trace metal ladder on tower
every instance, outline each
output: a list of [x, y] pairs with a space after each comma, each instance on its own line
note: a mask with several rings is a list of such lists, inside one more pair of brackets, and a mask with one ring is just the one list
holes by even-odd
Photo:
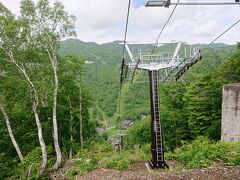
[[167, 165], [165, 161], [164, 162], [164, 157], [163, 140], [162, 131], [160, 119], [160, 115], [159, 90], [159, 70], [152, 70], [154, 71], [149, 71], [150, 83], [150, 88], [151, 86], [150, 93], [151, 91], [152, 117], [152, 152], [153, 158], [150, 162], [150, 166], [153, 168], [160, 167], [166, 167]]

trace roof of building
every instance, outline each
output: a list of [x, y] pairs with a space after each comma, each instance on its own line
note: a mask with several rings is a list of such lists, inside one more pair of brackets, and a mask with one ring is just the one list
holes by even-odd
[[131, 120], [124, 120], [123, 122], [122, 120], [122, 125], [126, 125], [125, 126], [133, 124], [133, 121]]

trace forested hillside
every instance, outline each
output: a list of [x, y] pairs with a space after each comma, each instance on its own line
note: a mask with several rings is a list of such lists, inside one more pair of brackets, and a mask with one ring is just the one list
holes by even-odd
[[61, 38], [75, 36], [74, 27], [74, 17], [65, 12], [62, 3], [56, 2], [52, 7], [48, 1], [40, 1], [36, 4], [31, 1], [23, 0], [21, 6], [21, 13], [20, 17], [16, 17], [0, 2], [0, 53], [1, 57], [0, 66], [0, 129], [1, 136], [0, 143], [0, 179], [4, 179], [8, 177], [17, 178], [45, 176], [47, 169], [57, 169], [62, 163], [64, 159], [71, 157], [80, 149], [81, 149], [96, 136], [95, 129], [96, 124], [91, 117], [90, 110], [93, 104], [93, 97], [88, 88], [80, 79], [84, 71], [84, 60], [80, 59], [75, 56], [60, 56], [57, 52]]
[[[76, 33], [74, 27], [76, 18], [65, 11], [63, 4], [58, 1], [52, 4], [45, 0], [40, 0], [35, 3], [30, 0], [22, 0], [20, 16], [16, 16], [0, 2], [0, 146], [0, 179], [55, 179], [59, 178], [68, 179], [75, 178], [95, 169], [102, 168], [124, 170], [134, 163], [147, 162], [151, 157], [150, 145], [151, 141], [151, 135], [149, 83], [147, 74], [137, 69], [133, 82], [125, 81], [120, 88], [120, 73], [122, 45], [118, 41], [102, 44], [91, 42], [86, 42], [76, 39]], [[202, 54], [202, 59], [192, 66], [177, 82], [170, 78], [165, 82], [160, 84], [160, 100], [161, 120], [164, 137], [164, 149], [167, 161], [177, 164], [176, 171], [181, 171], [185, 169], [200, 168], [214, 166], [235, 166], [240, 165], [240, 143], [220, 143], [222, 88], [226, 83], [240, 83], [240, 44], [230, 45], [219, 43], [210, 45]], [[156, 52], [172, 51], [173, 43], [159, 47]], [[207, 46], [203, 44], [183, 44], [187, 50], [192, 46], [200, 48]], [[123, 127], [122, 121], [129, 120], [135, 124], [130, 128]], [[152, 49], [152, 45], [141, 45], [143, 50], [147, 52]], [[121, 141], [122, 151], [116, 151], [116, 144]]]
[[[161, 109], [166, 148], [172, 149], [180, 145], [182, 140], [189, 140], [194, 139], [200, 135], [204, 135], [214, 140], [220, 140], [220, 134], [221, 106], [222, 92], [222, 86], [227, 83], [232, 82], [238, 82], [237, 78], [235, 79], [226, 79], [228, 74], [238, 74], [238, 71], [224, 72], [227, 74], [220, 74], [227, 70], [226, 66], [233, 61], [232, 53], [237, 53], [236, 46], [229, 46], [222, 44], [213, 44], [210, 48], [205, 51], [203, 55], [203, 59], [194, 66], [177, 82], [170, 80], [160, 85], [161, 95]], [[111, 66], [109, 61], [100, 55], [98, 60], [94, 59], [98, 64], [85, 65], [90, 69], [83, 75], [87, 77], [86, 83], [93, 88], [93, 92], [95, 96], [95, 100], [100, 109], [98, 113], [103, 113], [108, 116], [98, 116], [98, 118], [108, 118], [119, 123], [125, 119], [130, 119], [138, 123], [142, 116], [146, 116], [150, 115], [149, 86], [148, 81], [141, 82], [142, 78], [147, 81], [147, 75], [142, 72], [137, 72], [136, 79], [133, 83], [128, 82], [122, 86], [121, 101], [120, 103], [121, 109], [120, 115], [118, 110], [119, 102], [118, 96], [119, 94], [119, 64]], [[106, 47], [106, 44], [100, 45], [95, 44], [94, 48], [88, 43], [84, 43], [77, 40], [68, 40], [63, 43], [62, 48], [74, 42], [78, 44], [79, 52], [72, 51], [72, 53], [82, 57], [86, 56], [79, 48], [83, 46], [96, 54], [98, 50]], [[120, 47], [117, 42], [107, 44], [112, 48], [108, 50], [101, 50], [108, 55], [112, 52], [113, 61], [119, 61]], [[88, 61], [93, 61], [92, 57], [84, 57]], [[170, 48], [164, 47], [162, 51]], [[150, 123], [146, 129], [149, 131]], [[200, 47], [205, 45], [195, 45]], [[111, 118], [115, 112], [114, 118]], [[60, 52], [64, 52], [61, 48]], [[96, 84], [98, 88], [96, 92]], [[135, 133], [135, 138], [137, 138]]]

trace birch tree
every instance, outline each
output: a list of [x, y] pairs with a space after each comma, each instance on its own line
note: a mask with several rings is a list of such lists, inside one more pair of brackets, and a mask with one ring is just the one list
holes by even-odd
[[69, 155], [69, 159], [72, 159], [73, 155], [73, 151], [72, 147], [73, 141], [73, 117], [74, 119], [73, 110], [72, 103], [69, 95], [68, 94], [69, 107], [70, 111], [69, 109], [70, 113], [69, 125], [70, 127], [69, 126], [70, 136], [70, 144]]
[[80, 144], [82, 150], [83, 148], [83, 127], [82, 112], [82, 90], [80, 82], [79, 81], [78, 87], [79, 85], [79, 116], [80, 130]]
[[22, 55], [26, 50], [31, 45], [29, 39], [27, 39], [22, 22], [15, 19], [11, 12], [0, 3], [0, 10], [1, 14], [0, 21], [0, 48], [4, 53], [6, 57], [6, 61], [14, 66], [17, 72], [21, 74], [28, 86], [29, 94], [32, 100], [32, 110], [34, 114], [35, 120], [37, 126], [39, 142], [41, 147], [42, 153], [41, 173], [45, 169], [47, 162], [47, 152], [45, 142], [43, 138], [42, 127], [39, 117], [38, 110], [39, 102], [39, 98], [37, 90], [33, 82], [26, 69], [26, 65], [23, 59], [22, 60]]
[[[74, 145], [72, 144], [78, 140], [73, 138], [76, 131], [76, 129], [74, 129], [74, 123], [76, 126], [77, 122], [73, 120], [76, 119], [80, 120], [79, 121], [80, 127], [80, 132], [81, 132], [78, 136], [78, 137], [83, 137], [82, 120], [82, 116], [79, 114], [82, 113], [82, 95], [81, 88], [79, 80], [82, 75], [83, 71], [84, 71], [82, 66], [84, 63], [84, 61], [72, 55], [69, 55], [61, 59], [59, 66], [59, 74], [61, 86], [60, 89], [61, 94], [66, 94], [66, 98], [67, 98], [66, 102], [68, 102], [69, 106], [69, 126], [70, 142], [69, 157], [71, 160], [73, 152], [72, 145]], [[82, 139], [84, 138], [80, 138], [80, 148], [82, 144], [83, 140]]]
[[23, 160], [23, 156], [18, 144], [14, 136], [11, 126], [10, 122], [9, 117], [5, 109], [4, 104], [2, 100], [2, 97], [0, 97], [0, 108], [4, 118], [7, 128], [11, 141], [16, 151], [21, 162], [22, 164]]
[[58, 61], [57, 52], [59, 45], [60, 39], [68, 37], [75, 36], [74, 26], [75, 18], [74, 16], [70, 16], [64, 9], [63, 4], [57, 1], [53, 4], [52, 8], [47, 0], [39, 0], [35, 6], [33, 11], [26, 11], [26, 5], [30, 3], [33, 4], [31, 0], [22, 0], [22, 14], [26, 19], [30, 19], [29, 24], [31, 30], [36, 43], [41, 47], [42, 47], [47, 54], [52, 68], [53, 77], [52, 86], [53, 84], [52, 103], [53, 101], [52, 108], [52, 113], [53, 133], [54, 145], [57, 159], [54, 167], [58, 168], [62, 160], [62, 156], [58, 138], [57, 109], [57, 101], [59, 85], [58, 74]]

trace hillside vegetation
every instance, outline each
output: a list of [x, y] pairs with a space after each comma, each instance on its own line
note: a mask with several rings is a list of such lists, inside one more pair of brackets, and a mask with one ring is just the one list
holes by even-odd
[[[18, 18], [0, 2], [0, 148], [0, 179], [34, 179], [75, 178], [95, 169], [101, 168], [106, 169], [124, 170], [133, 164], [138, 163], [143, 164], [151, 158], [150, 149], [150, 109], [148, 75], [138, 69], [132, 82], [126, 81], [120, 89], [120, 65], [122, 48], [118, 41], [102, 44], [97, 44], [93, 42], [85, 42], [75, 39], [74, 23], [76, 19], [65, 11], [62, 3], [58, 2], [52, 4], [45, 0], [34, 1], [28, 0], [22, 0], [20, 14]], [[240, 165], [240, 143], [220, 143], [222, 90], [223, 86], [228, 83], [240, 83], [240, 44], [229, 46], [221, 43], [214, 44], [204, 51], [202, 60], [193, 66], [176, 82], [171, 79], [160, 85], [161, 120], [164, 134], [164, 146], [167, 162], [179, 164], [177, 170], [208, 167], [218, 165], [223, 167]], [[121, 139], [119, 134], [125, 135], [123, 139], [123, 151], [114, 151], [113, 144]], [[157, 48], [155, 52], [172, 51], [173, 43]], [[122, 121], [127, 119], [133, 121], [134, 125], [127, 129], [122, 127]], [[144, 52], [153, 49], [150, 45], [142, 46]], [[191, 45], [184, 44], [188, 50]], [[205, 47], [199, 44], [194, 47]], [[64, 38], [69, 40], [60, 41]], [[236, 171], [240, 168], [236, 167]]]

